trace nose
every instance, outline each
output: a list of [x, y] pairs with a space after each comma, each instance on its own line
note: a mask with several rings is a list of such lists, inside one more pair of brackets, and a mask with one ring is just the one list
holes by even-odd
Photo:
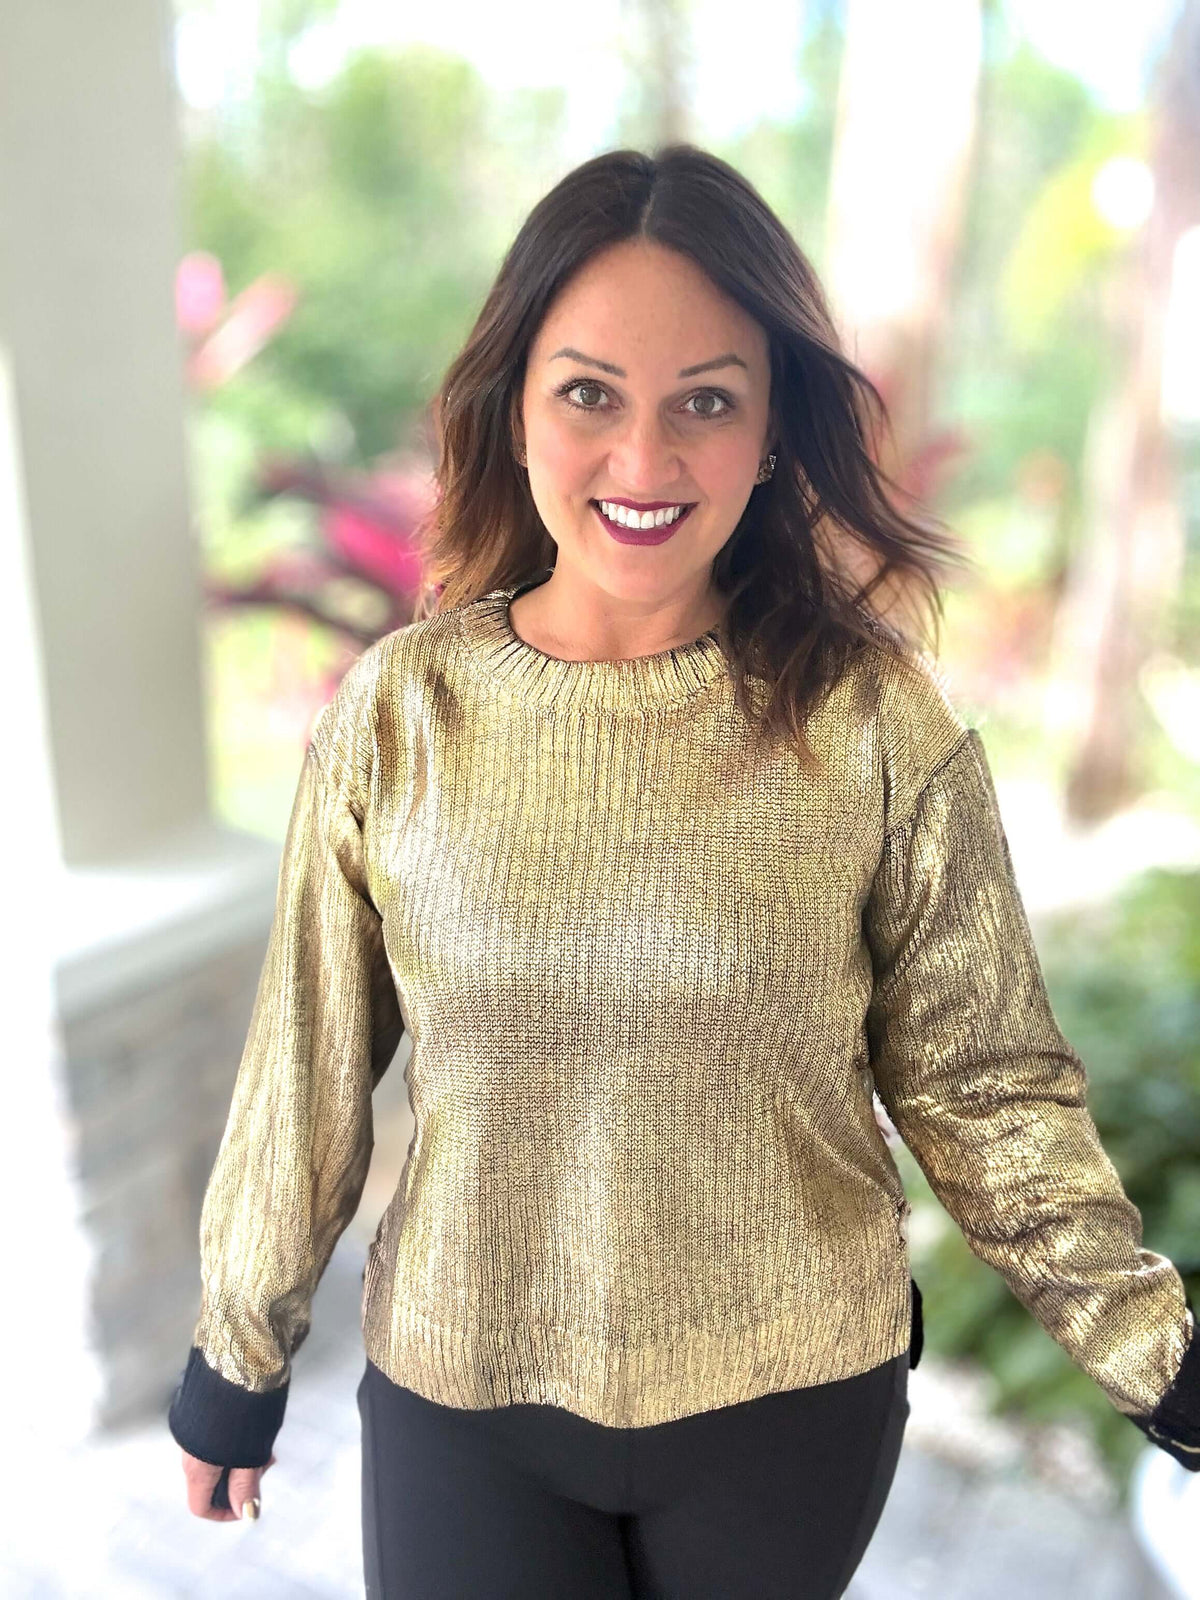
[[609, 471], [611, 481], [621, 484], [630, 498], [666, 498], [671, 484], [682, 476], [676, 443], [657, 416], [648, 416], [642, 419], [632, 418], [611, 445]]

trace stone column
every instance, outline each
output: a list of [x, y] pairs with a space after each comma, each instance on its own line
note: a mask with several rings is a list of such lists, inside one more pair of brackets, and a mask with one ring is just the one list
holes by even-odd
[[182, 249], [178, 123], [170, 5], [161, 0], [95, 6], [83, 0], [8, 0], [0, 10], [0, 566], [3, 775], [0, 821], [9, 937], [0, 961], [5, 1010], [3, 1184], [5, 1232], [5, 1414], [11, 1426], [60, 1445], [163, 1404], [185, 1355], [199, 1291], [196, 1263], [198, 1204], [224, 1122], [273, 908], [278, 847], [216, 827], [209, 815], [200, 639], [200, 571], [187, 494], [184, 353], [174, 320], [174, 274]]

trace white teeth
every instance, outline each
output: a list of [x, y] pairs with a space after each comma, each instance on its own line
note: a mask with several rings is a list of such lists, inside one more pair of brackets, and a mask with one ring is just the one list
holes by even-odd
[[647, 529], [677, 520], [686, 507], [682, 505], [640, 513], [630, 508], [603, 501], [598, 502], [603, 513], [617, 523], [637, 529]]

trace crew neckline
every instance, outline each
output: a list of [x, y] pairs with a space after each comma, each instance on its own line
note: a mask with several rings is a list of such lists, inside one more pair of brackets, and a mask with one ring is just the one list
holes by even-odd
[[632, 711], [683, 704], [727, 674], [727, 663], [714, 627], [692, 641], [651, 654], [624, 659], [575, 661], [551, 656], [523, 639], [513, 626], [508, 606], [518, 595], [544, 582], [549, 573], [540, 573], [524, 581], [495, 589], [459, 607], [460, 630], [472, 660], [489, 685], [527, 704], [570, 710]]

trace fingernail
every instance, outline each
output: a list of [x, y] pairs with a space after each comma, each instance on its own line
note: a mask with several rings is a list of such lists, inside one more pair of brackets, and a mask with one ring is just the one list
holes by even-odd
[[260, 1502], [258, 1498], [250, 1498], [243, 1503], [243, 1517], [247, 1517], [253, 1520], [258, 1520], [260, 1509]]

